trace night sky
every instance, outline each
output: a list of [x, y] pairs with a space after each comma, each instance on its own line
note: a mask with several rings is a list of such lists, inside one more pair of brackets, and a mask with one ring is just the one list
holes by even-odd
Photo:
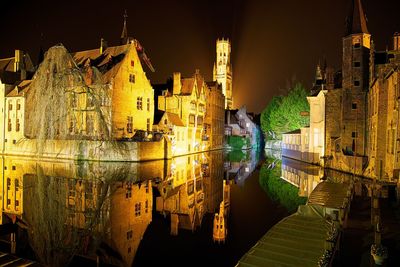
[[[287, 0], [283, 1], [207, 0], [167, 0], [93, 1], [89, 0], [75, 1], [60, 1], [38, 0], [32, 1], [0, 0], [0, 25], [1, 29], [0, 46], [0, 58], [12, 56], [16, 48], [28, 51], [33, 59], [37, 59], [41, 42], [45, 49], [61, 42], [71, 52], [95, 48], [99, 47], [101, 37], [105, 38], [110, 45], [118, 45], [122, 27], [124, 9], [128, 12], [128, 29], [129, 35], [139, 40], [144, 47], [156, 70], [154, 74], [145, 68], [152, 83], [163, 83], [174, 71], [181, 71], [183, 76], [191, 76], [198, 68], [208, 81], [212, 79], [212, 69], [215, 56], [215, 42], [218, 37], [227, 37], [232, 40], [232, 61], [234, 74], [234, 104], [236, 108], [245, 104], [250, 111], [261, 112], [273, 95], [280, 94], [295, 81], [302, 82], [308, 89], [312, 84], [316, 64], [325, 57], [329, 65], [339, 69], [341, 64], [341, 41], [343, 36], [345, 18], [348, 13], [350, 0]], [[385, 50], [387, 45], [391, 48], [391, 37], [394, 32], [400, 31], [400, 0], [364, 0], [363, 4], [368, 20], [368, 28], [373, 37], [377, 50]]]

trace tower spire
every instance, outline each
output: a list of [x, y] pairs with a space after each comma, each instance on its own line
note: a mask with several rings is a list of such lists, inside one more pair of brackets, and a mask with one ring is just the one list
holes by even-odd
[[369, 33], [367, 27], [366, 17], [362, 6], [361, 0], [352, 0], [349, 14], [346, 20], [346, 31], [345, 35], [347, 36], [352, 34], [361, 33]]
[[120, 39], [121, 45], [123, 44], [127, 44], [128, 40], [127, 22], [128, 15], [127, 14], [127, 10], [125, 10], [124, 15], [123, 14], [124, 20], [123, 29], [121, 34], [121, 38]]

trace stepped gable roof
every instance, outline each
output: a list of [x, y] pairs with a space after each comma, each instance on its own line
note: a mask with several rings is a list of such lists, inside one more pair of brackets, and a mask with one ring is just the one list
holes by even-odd
[[159, 124], [161, 120], [165, 113], [165, 111], [160, 110], [156, 110], [154, 113], [154, 125], [155, 125]]
[[102, 74], [103, 83], [104, 82], [108, 83], [114, 78], [118, 71], [121, 65], [122, 61], [129, 50], [130, 44], [124, 45], [109, 47], [104, 50], [102, 54], [100, 54], [100, 49], [95, 49], [76, 52], [71, 54], [74, 60], [78, 66], [82, 67], [86, 64], [90, 64], [92, 66], [97, 68]]
[[189, 95], [192, 94], [194, 87], [195, 82], [195, 78], [184, 78], [182, 79], [181, 80], [182, 87], [181, 90], [181, 94], [185, 95]]
[[166, 112], [168, 117], [168, 119], [173, 125], [178, 126], [184, 126], [184, 125], [181, 119], [178, 115], [174, 113]]
[[[5, 71], [14, 72], [14, 69], [15, 57], [12, 57], [8, 58], [0, 59], [0, 71]], [[34, 72], [34, 67], [31, 59], [29, 55], [30, 54], [24, 53], [23, 56], [23, 64], [26, 70], [30, 72]]]
[[361, 0], [352, 0], [349, 14], [347, 18], [346, 19], [346, 31], [345, 35], [347, 36], [352, 34], [361, 33], [369, 33], [369, 32], [367, 28], [366, 17], [362, 7]]
[[14, 97], [23, 96], [24, 93], [28, 92], [30, 85], [32, 81], [30, 80], [26, 80], [22, 81], [14, 87], [14, 89], [10, 91], [7, 95], [7, 97]]

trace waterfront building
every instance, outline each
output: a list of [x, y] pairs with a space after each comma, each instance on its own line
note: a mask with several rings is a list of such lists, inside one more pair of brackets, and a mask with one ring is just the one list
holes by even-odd
[[252, 114], [248, 113], [246, 107], [244, 106], [237, 110], [226, 110], [225, 115], [225, 135], [228, 139], [227, 142], [229, 146], [237, 148], [234, 140], [238, 138], [242, 138], [244, 144], [242, 148], [258, 147], [260, 140], [261, 136], [261, 132], [260, 128], [254, 121]]
[[218, 149], [223, 147], [224, 136], [225, 110], [224, 106], [225, 98], [223, 94], [221, 85], [217, 82], [207, 82], [206, 99], [207, 105], [205, 119], [203, 141], [208, 141], [208, 149]]
[[399, 67], [400, 65], [400, 51], [399, 42], [400, 36], [396, 33], [393, 38], [393, 50], [387, 51], [375, 51], [373, 46], [371, 50], [371, 84], [368, 96], [368, 145], [369, 165], [366, 171], [367, 176], [386, 179], [399, 179], [400, 161], [399, 122], [399, 99], [400, 95], [399, 91], [400, 77]]
[[231, 52], [231, 45], [229, 39], [222, 39], [224, 38], [216, 40], [216, 61], [214, 64], [213, 77], [213, 81], [217, 81], [218, 83], [222, 85], [222, 92], [225, 97], [225, 109], [229, 110], [233, 108], [233, 91], [232, 93], [233, 86], [232, 79], [233, 73], [232, 75]]
[[206, 150], [206, 146], [203, 142], [203, 139], [207, 139], [204, 128], [204, 123], [207, 105], [206, 104], [206, 96], [208, 88], [204, 79], [197, 69], [195, 73], [191, 78], [181, 78], [181, 74], [177, 72], [173, 74], [172, 84], [163, 91], [162, 95], [158, 96], [158, 110], [175, 114], [179, 117], [186, 129], [183, 135], [183, 139], [181, 145], [174, 155], [180, 155], [198, 152]]

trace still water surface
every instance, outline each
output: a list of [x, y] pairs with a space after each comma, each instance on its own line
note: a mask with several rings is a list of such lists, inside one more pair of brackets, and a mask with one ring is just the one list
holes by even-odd
[[[166, 161], [157, 161], [141, 163], [55, 162], [6, 157], [2, 158], [3, 172], [3, 205], [2, 228], [16, 232], [16, 255], [52, 266], [96, 266], [96, 259], [104, 266], [234, 266], [243, 254], [249, 250], [271, 227], [284, 217], [295, 211], [298, 205], [305, 203], [306, 198], [319, 181], [321, 174], [320, 168], [288, 160], [280, 160], [278, 156], [254, 150], [232, 152], [216, 151], [181, 157]], [[219, 212], [224, 223], [224, 231], [219, 236], [220, 242], [213, 240], [214, 217]], [[2, 251], [10, 252], [10, 243], [2, 242]], [[10, 235], [3, 235], [2, 240], [10, 241]], [[18, 225], [15, 229], [9, 225]]]

